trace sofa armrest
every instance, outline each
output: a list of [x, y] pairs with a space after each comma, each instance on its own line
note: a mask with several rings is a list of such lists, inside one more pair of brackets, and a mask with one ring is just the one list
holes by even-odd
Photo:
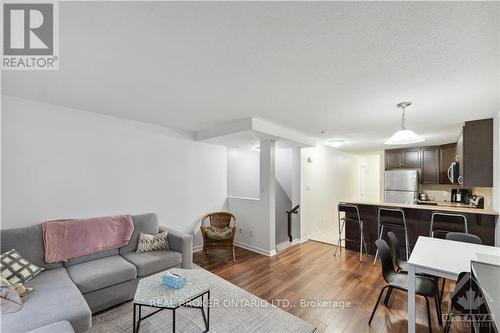
[[168, 232], [168, 239], [170, 247], [173, 250], [182, 253], [182, 268], [190, 269], [192, 268], [193, 252], [193, 236], [188, 234], [183, 233], [166, 227], [160, 226], [160, 232]]

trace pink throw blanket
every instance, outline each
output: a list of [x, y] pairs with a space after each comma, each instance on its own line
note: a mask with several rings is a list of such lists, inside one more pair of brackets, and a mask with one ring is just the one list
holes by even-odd
[[117, 248], [128, 244], [134, 229], [132, 218], [128, 214], [123, 216], [97, 217], [99, 218], [48, 221], [43, 224], [43, 233], [45, 252], [45, 262], [50, 263], [64, 261], [73, 258], [98, 252]]

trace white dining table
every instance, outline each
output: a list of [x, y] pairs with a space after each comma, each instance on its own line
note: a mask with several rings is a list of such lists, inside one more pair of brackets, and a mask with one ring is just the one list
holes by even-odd
[[425, 273], [444, 278], [453, 280], [457, 280], [459, 273], [464, 272], [470, 272], [471, 266], [471, 261], [485, 262], [487, 263], [500, 264], [500, 247], [488, 246], [420, 236], [417, 241], [408, 261], [408, 274], [409, 278], [408, 295], [408, 333], [415, 333], [416, 329], [416, 312], [415, 275], [418, 273]]

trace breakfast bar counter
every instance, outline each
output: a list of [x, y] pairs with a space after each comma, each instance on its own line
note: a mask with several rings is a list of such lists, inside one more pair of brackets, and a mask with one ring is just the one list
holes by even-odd
[[[495, 224], [499, 213], [491, 209], [484, 209], [460, 206], [452, 203], [438, 203], [433, 205], [419, 204], [402, 204], [375, 202], [349, 201], [341, 201], [359, 206], [360, 217], [364, 222], [364, 235], [367, 245], [369, 253], [374, 254], [376, 249], [375, 244], [377, 237], [378, 208], [382, 207], [393, 208], [400, 208], [404, 210], [408, 229], [408, 236], [411, 250], [419, 236], [429, 236], [431, 216], [434, 211], [445, 212], [465, 215], [467, 219], [469, 233], [479, 236], [485, 245], [495, 245]], [[353, 223], [347, 223], [345, 231], [347, 239], [360, 240], [359, 227]], [[346, 247], [353, 250], [359, 250], [359, 243], [353, 242], [347, 242]], [[404, 236], [402, 231], [397, 229], [391, 230], [400, 238], [400, 243], [404, 244]]]
[[395, 203], [375, 202], [353, 201], [345, 201], [348, 203], [360, 205], [364, 205], [382, 207], [403, 208], [416, 209], [438, 211], [443, 211], [457, 213], [467, 213], [474, 214], [491, 215], [496, 216], [500, 214], [493, 209], [485, 208], [487, 209], [477, 208], [451, 202], [440, 202], [430, 201], [428, 202], [434, 204], [427, 204], [423, 203], [419, 204], [405, 204]]

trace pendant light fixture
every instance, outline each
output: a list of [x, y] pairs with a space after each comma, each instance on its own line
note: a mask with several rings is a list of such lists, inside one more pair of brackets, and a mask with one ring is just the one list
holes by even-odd
[[401, 125], [401, 129], [392, 135], [385, 143], [387, 145], [403, 145], [419, 143], [424, 141], [425, 139], [416, 134], [414, 131], [405, 128], [405, 119], [406, 115], [405, 112], [405, 108], [411, 105], [411, 102], [402, 102], [396, 105], [398, 108], [402, 109]]

